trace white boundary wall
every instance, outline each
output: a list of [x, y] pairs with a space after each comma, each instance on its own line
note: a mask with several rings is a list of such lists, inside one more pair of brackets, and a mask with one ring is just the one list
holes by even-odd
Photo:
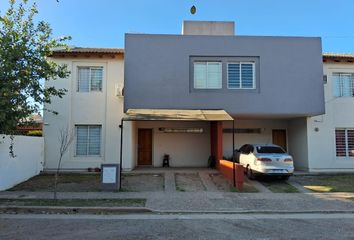
[[14, 158], [10, 157], [9, 152], [10, 141], [10, 137], [6, 135], [3, 140], [4, 135], [0, 135], [0, 141], [1, 139], [0, 148], [0, 191], [8, 189], [40, 173], [41, 170], [43, 170], [43, 150], [44, 142], [42, 137], [14, 136], [14, 154], [17, 156]]

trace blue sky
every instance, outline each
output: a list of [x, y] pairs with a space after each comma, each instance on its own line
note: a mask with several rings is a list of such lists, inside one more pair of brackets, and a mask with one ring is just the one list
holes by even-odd
[[[38, 20], [44, 20], [50, 23], [54, 31], [54, 36], [69, 35], [73, 38], [69, 45], [88, 47], [124, 47], [124, 33], [147, 33], [180, 34], [183, 20], [221, 20], [236, 21], [236, 35], [247, 35], [310, 36], [322, 36], [323, 52], [343, 52], [354, 53], [354, 0], [298, 0], [294, 1], [286, 0], [175, 0], [61, 0], [57, 4], [56, 0], [36, 0], [39, 10]], [[0, 8], [1, 14], [8, 6], [7, 0], [0, 0]], [[196, 5], [197, 11], [196, 15], [191, 15], [189, 10], [192, 5]]]

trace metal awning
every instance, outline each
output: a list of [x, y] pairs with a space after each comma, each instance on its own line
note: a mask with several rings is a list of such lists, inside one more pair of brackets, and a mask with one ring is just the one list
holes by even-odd
[[123, 121], [233, 121], [233, 119], [226, 111], [222, 110], [192, 110], [170, 109], [128, 109], [128, 110], [123, 118]]

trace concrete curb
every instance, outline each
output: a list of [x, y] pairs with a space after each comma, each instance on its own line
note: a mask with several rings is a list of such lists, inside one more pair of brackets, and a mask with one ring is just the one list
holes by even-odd
[[0, 206], [0, 214], [94, 214], [110, 215], [129, 214], [158, 214], [165, 215], [169, 214], [173, 215], [182, 214], [354, 214], [354, 210], [312, 210], [298, 211], [276, 210], [218, 210], [206, 211], [196, 210], [198, 211], [190, 210], [156, 210], [144, 207], [70, 207], [54, 206], [56, 207], [48, 206]]
[[0, 214], [7, 214], [11, 213], [16, 214], [20, 213], [37, 214], [123, 214], [140, 213], [138, 214], [145, 213], [150, 213], [154, 212], [151, 209], [143, 207], [71, 207], [53, 206], [55, 207], [49, 206], [0, 206]]
[[153, 213], [164, 214], [354, 214], [354, 210], [318, 210], [298, 211], [288, 211], [268, 210], [270, 211], [264, 210], [239, 210], [235, 211], [153, 211]]

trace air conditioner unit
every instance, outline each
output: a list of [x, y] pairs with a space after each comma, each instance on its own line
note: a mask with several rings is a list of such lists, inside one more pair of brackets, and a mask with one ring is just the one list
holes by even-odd
[[116, 84], [115, 87], [115, 92], [116, 90], [115, 95], [118, 97], [124, 97], [124, 88], [123, 84]]

